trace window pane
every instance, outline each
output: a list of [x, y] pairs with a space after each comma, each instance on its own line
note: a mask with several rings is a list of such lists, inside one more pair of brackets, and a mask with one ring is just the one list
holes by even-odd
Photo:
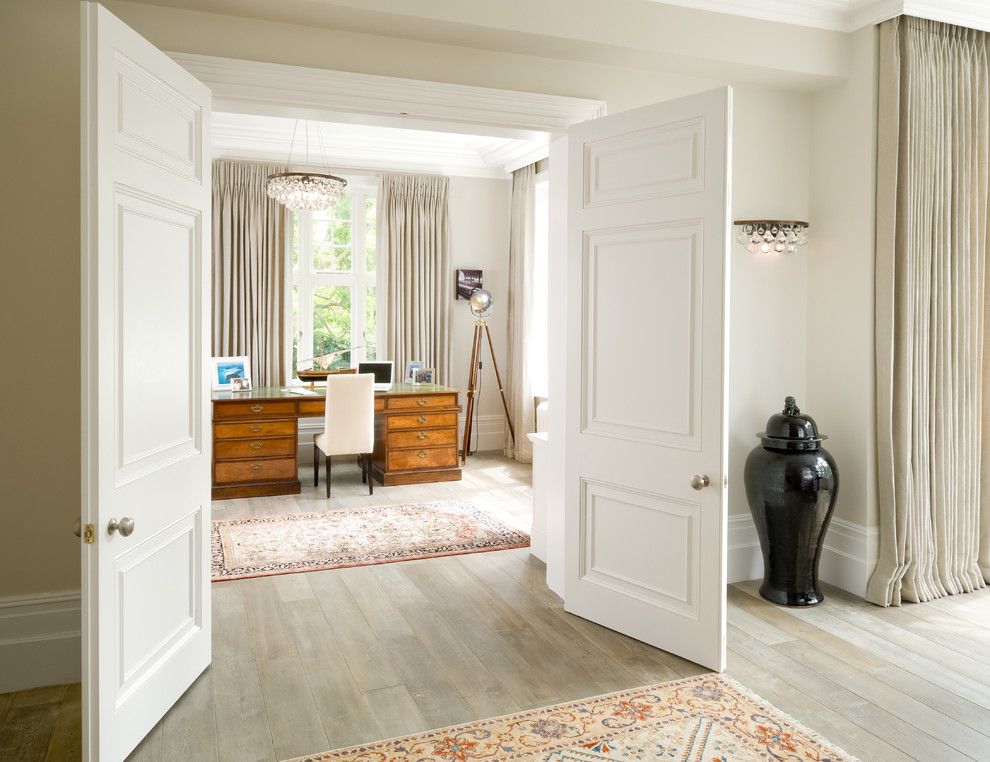
[[[313, 294], [313, 357], [350, 347], [351, 327], [351, 289], [347, 286], [334, 285], [315, 288]], [[333, 358], [330, 367], [349, 367], [351, 363], [350, 353], [345, 352]]]
[[330, 210], [335, 220], [345, 223], [349, 225], [351, 221], [352, 213], [352, 200], [350, 195], [346, 195], [337, 201]]
[[300, 213], [297, 211], [292, 214], [291, 251], [292, 270], [295, 272], [299, 270], [299, 266], [301, 251], [301, 224]]
[[335, 222], [333, 230], [333, 243], [338, 246], [342, 246], [349, 247], [351, 243], [351, 228], [349, 223], [339, 223]]
[[352, 265], [351, 251], [349, 247], [319, 246], [313, 248], [313, 269], [317, 272], [350, 272]]
[[376, 242], [376, 199], [365, 199], [365, 206], [366, 246], [366, 260], [365, 269], [367, 273], [376, 273], [376, 255], [377, 251]]
[[291, 337], [291, 346], [292, 352], [290, 369], [294, 377], [300, 359], [306, 359], [299, 356], [299, 347], [301, 336], [301, 327], [299, 317], [299, 289], [297, 285], [293, 285], [291, 299], [291, 321], [290, 325]]
[[373, 360], [377, 359], [377, 326], [376, 319], [377, 315], [376, 286], [368, 286], [366, 289], [364, 327], [364, 335], [365, 355], [368, 360]]

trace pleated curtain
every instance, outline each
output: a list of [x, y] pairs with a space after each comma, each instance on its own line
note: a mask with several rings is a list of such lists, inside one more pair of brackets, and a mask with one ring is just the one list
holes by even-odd
[[267, 197], [265, 187], [266, 178], [273, 172], [285, 171], [283, 166], [217, 159], [213, 165], [212, 204], [213, 288], [212, 345], [214, 356], [249, 355], [253, 385], [257, 387], [278, 385], [286, 383], [286, 325], [287, 232], [290, 224], [290, 213], [285, 207]]
[[527, 333], [531, 325], [533, 306], [534, 239], [535, 211], [534, 203], [536, 167], [535, 163], [513, 171], [510, 212], [507, 323], [506, 391], [510, 414], [515, 428], [514, 443], [507, 425], [505, 430], [504, 455], [524, 463], [532, 463], [532, 444], [526, 435], [533, 430], [534, 410], [531, 372], [527, 347]]
[[986, 265], [988, 255], [990, 138], [988, 36], [983, 32], [910, 17], [900, 17], [880, 25], [876, 263], [876, 376], [880, 535], [880, 561], [868, 585], [867, 599], [880, 605], [898, 605], [903, 601], [923, 601], [982, 588], [990, 575], [988, 532], [990, 525], [990, 446], [986, 447], [990, 403]]
[[377, 205], [378, 224], [377, 242], [383, 249], [386, 272], [385, 328], [384, 357], [393, 361], [397, 380], [402, 378], [407, 361], [416, 360], [435, 369], [437, 382], [444, 385], [449, 382], [451, 344], [450, 303], [454, 287], [450, 266], [450, 226], [448, 208], [448, 177], [386, 173], [381, 177]]

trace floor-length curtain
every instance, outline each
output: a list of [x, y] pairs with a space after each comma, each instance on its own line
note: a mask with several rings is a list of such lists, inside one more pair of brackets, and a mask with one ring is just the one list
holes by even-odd
[[506, 388], [509, 410], [515, 429], [514, 444], [507, 425], [505, 430], [504, 455], [527, 464], [532, 461], [532, 445], [526, 434], [533, 430], [534, 406], [529, 358], [527, 347], [527, 335], [530, 328], [533, 304], [534, 240], [535, 209], [534, 200], [536, 165], [532, 164], [513, 171], [510, 215], [507, 315], [508, 333], [507, 337]]
[[378, 245], [383, 248], [386, 276], [384, 359], [393, 360], [397, 380], [402, 377], [407, 361], [417, 360], [435, 369], [438, 383], [449, 383], [451, 342], [450, 303], [454, 287], [450, 266], [450, 227], [448, 209], [448, 178], [440, 176], [393, 174], [383, 174], [380, 182], [377, 206], [378, 224]]
[[213, 297], [212, 346], [214, 356], [250, 355], [254, 387], [280, 385], [287, 381], [285, 330], [287, 259], [287, 232], [290, 222], [289, 212], [284, 206], [266, 197], [265, 180], [273, 172], [284, 171], [284, 167], [249, 162], [218, 160], [213, 163], [212, 241], [213, 245]]
[[983, 587], [987, 570], [987, 449], [982, 446], [990, 406], [984, 372], [987, 351], [985, 326], [990, 137], [988, 35], [970, 29], [903, 16], [881, 25], [878, 131], [876, 297], [877, 432], [881, 546], [879, 562], [869, 584], [867, 598], [881, 606], [927, 600]]

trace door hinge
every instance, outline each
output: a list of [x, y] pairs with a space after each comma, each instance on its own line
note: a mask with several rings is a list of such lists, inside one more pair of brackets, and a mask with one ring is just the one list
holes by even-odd
[[95, 544], [95, 524], [85, 524], [83, 531], [83, 539], [84, 543], [89, 544]]

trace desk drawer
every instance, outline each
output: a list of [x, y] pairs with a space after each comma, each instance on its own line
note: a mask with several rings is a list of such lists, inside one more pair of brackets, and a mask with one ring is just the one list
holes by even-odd
[[450, 412], [448, 413], [427, 413], [404, 415], [388, 415], [387, 420], [387, 427], [388, 431], [428, 428], [457, 427], [457, 413]]
[[445, 429], [430, 429], [418, 431], [398, 431], [387, 435], [389, 448], [418, 448], [451, 445], [456, 445], [457, 437], [457, 428], [447, 428]]
[[456, 394], [425, 394], [421, 396], [396, 397], [388, 396], [387, 401], [387, 409], [392, 410], [425, 410], [433, 408], [456, 407], [457, 398]]
[[302, 400], [298, 403], [300, 416], [324, 416], [326, 409], [326, 401], [324, 397], [319, 399], [310, 399]]
[[218, 460], [245, 458], [262, 458], [280, 456], [288, 456], [296, 454], [296, 440], [292, 438], [265, 438], [259, 439], [217, 441], [214, 447], [214, 457]]
[[387, 456], [387, 466], [389, 471], [411, 470], [456, 467], [457, 463], [457, 449], [455, 445], [451, 447], [428, 448], [390, 451]]
[[296, 422], [291, 420], [283, 421], [270, 421], [261, 420], [257, 421], [230, 423], [214, 423], [214, 435], [216, 439], [226, 439], [294, 436], [296, 432]]
[[273, 417], [294, 417], [296, 413], [296, 401], [272, 401], [214, 402], [214, 419], [258, 418]]
[[268, 481], [297, 478], [297, 470], [296, 457], [287, 458], [229, 461], [215, 462], [215, 483], [220, 484], [259, 481]]

